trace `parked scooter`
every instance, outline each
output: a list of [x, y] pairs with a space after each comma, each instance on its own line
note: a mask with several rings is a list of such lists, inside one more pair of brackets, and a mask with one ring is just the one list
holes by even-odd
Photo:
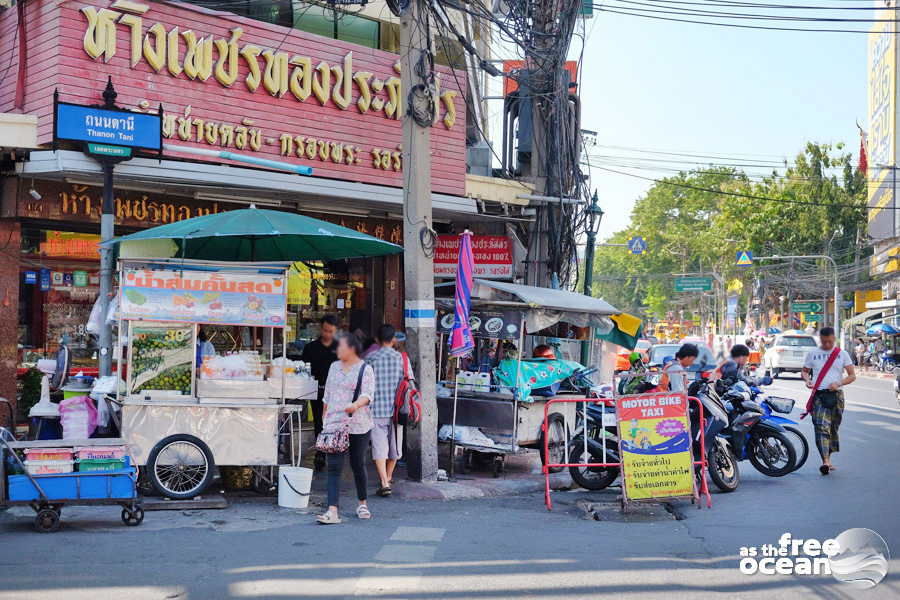
[[745, 382], [737, 382], [723, 394], [722, 401], [729, 413], [729, 424], [719, 435], [725, 439], [738, 460], [748, 459], [756, 469], [767, 476], [780, 477], [792, 472], [795, 468], [797, 456], [794, 446], [781, 425], [765, 418], [765, 412], [759, 404], [753, 401], [753, 393]]
[[720, 491], [727, 493], [735, 491], [739, 485], [740, 477], [737, 458], [725, 438], [719, 436], [728, 427], [729, 421], [725, 406], [715, 389], [715, 385], [706, 377], [692, 383], [688, 389], [688, 395], [699, 400], [703, 408], [703, 417], [706, 427], [701, 429], [700, 412], [695, 403], [690, 403], [689, 410], [693, 440], [694, 461], [700, 460], [701, 450], [700, 440], [702, 434], [703, 444], [707, 455], [708, 471], [711, 478]]
[[[618, 447], [619, 442], [614, 403], [613, 399], [598, 399], [599, 404], [588, 404], [585, 416], [584, 404], [576, 404], [577, 423], [568, 443], [569, 463], [620, 463]], [[619, 469], [615, 467], [579, 467], [569, 467], [570, 475], [575, 483], [584, 489], [595, 491], [604, 489], [613, 483], [619, 475]], [[587, 428], [587, 444], [585, 447], [585, 428]]]
[[804, 465], [809, 455], [809, 445], [804, 435], [794, 426], [799, 425], [797, 422], [773, 413], [790, 414], [794, 407], [795, 401], [792, 399], [770, 396], [757, 387], [750, 386], [753, 396], [753, 400], [760, 405], [764, 412], [764, 418], [780, 425], [784, 428], [784, 432], [794, 447], [797, 457], [795, 466], [793, 470], [796, 471]]

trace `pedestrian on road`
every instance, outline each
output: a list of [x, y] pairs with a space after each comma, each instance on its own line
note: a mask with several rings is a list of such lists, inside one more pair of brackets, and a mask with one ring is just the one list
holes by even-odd
[[831, 454], [839, 451], [838, 429], [841, 423], [844, 406], [843, 386], [852, 383], [856, 378], [852, 360], [846, 351], [836, 347], [835, 330], [831, 327], [824, 327], [819, 331], [820, 341], [820, 349], [808, 353], [801, 375], [808, 388], [812, 390], [805, 412], [800, 419], [811, 413], [815, 431], [815, 441], [823, 462], [819, 471], [825, 476], [835, 469], [831, 461]]
[[664, 368], [660, 383], [659, 390], [682, 391], [686, 391], [685, 387], [686, 369], [692, 366], [699, 354], [698, 346], [690, 343], [684, 343], [676, 353], [673, 361], [666, 366]]
[[393, 419], [395, 402], [398, 388], [404, 376], [404, 362], [411, 377], [412, 371], [408, 363], [408, 357], [393, 348], [396, 334], [395, 328], [389, 324], [381, 324], [376, 333], [376, 339], [380, 347], [369, 355], [366, 362], [373, 368], [375, 375], [375, 393], [371, 408], [374, 425], [371, 438], [372, 444], [372, 454], [381, 482], [376, 494], [383, 497], [391, 496], [392, 490], [393, 472], [397, 462], [401, 457], [403, 430]]
[[349, 446], [344, 452], [327, 453], [327, 488], [328, 510], [316, 519], [321, 524], [341, 523], [338, 512], [343, 466], [348, 454], [359, 502], [356, 512], [359, 519], [368, 519], [372, 516], [367, 506], [367, 479], [365, 456], [373, 423], [369, 405], [375, 393], [375, 377], [372, 368], [359, 358], [362, 348], [361, 342], [352, 334], [342, 334], [337, 343], [337, 361], [330, 366], [325, 388], [323, 427], [323, 432], [336, 432], [347, 429], [349, 433]]
[[867, 370], [867, 366], [865, 364], [865, 359], [866, 347], [864, 342], [862, 338], [860, 338], [855, 348], [855, 352], [857, 361], [857, 366], [863, 370]]
[[[317, 399], [310, 401], [314, 423], [314, 431], [317, 438], [323, 426], [323, 402], [327, 377], [331, 366], [337, 359], [337, 347], [338, 343], [335, 337], [338, 324], [337, 318], [333, 315], [324, 315], [320, 321], [320, 336], [315, 340], [306, 344], [303, 349], [301, 356], [301, 360], [309, 364], [311, 373], [318, 385]], [[325, 456], [321, 453], [317, 452], [314, 462], [314, 470], [321, 471], [325, 465]]]

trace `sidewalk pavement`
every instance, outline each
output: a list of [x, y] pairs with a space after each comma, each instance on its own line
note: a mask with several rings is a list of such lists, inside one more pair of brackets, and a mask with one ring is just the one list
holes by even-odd
[[857, 366], [856, 370], [856, 374], [860, 376], [879, 379], [893, 379], [894, 375], [891, 373], [885, 373], [881, 371], [877, 371], [873, 370], [866, 371], [860, 370]]

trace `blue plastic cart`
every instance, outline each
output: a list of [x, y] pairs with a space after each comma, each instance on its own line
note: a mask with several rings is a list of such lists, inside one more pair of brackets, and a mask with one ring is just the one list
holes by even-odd
[[[144, 511], [136, 490], [137, 470], [127, 459], [123, 469], [104, 471], [40, 475], [30, 474], [15, 451], [28, 448], [103, 446], [113, 446], [126, 445], [123, 439], [45, 440], [25, 442], [7, 442], [0, 435], [0, 507], [17, 506], [30, 506], [35, 512], [34, 526], [40, 533], [51, 533], [59, 528], [62, 509], [64, 505], [118, 505], [122, 507], [121, 519], [127, 526], [137, 526], [144, 520]], [[6, 475], [7, 458], [17, 463], [24, 474]]]

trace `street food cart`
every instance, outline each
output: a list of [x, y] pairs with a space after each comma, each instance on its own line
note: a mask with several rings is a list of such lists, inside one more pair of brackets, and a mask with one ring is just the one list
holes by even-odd
[[[278, 465], [280, 449], [294, 467], [300, 461], [295, 418], [305, 407], [285, 400], [315, 398], [317, 387], [304, 365], [287, 359], [287, 289], [291, 268], [299, 261], [328, 261], [401, 253], [399, 246], [359, 232], [294, 213], [251, 207], [197, 217], [132, 234], [101, 244], [101, 251], [114, 247], [119, 252], [119, 358], [128, 362], [126, 392], [116, 397], [121, 406], [121, 431], [133, 452], [135, 465], [145, 466], [152, 485], [169, 498], [188, 499], [201, 493], [213, 478], [215, 465], [251, 466], [261, 475], [262, 468]], [[197, 358], [198, 327], [223, 324], [239, 328], [252, 351]], [[280, 331], [280, 358], [275, 338]]]
[[[302, 404], [289, 404], [285, 401], [315, 399], [317, 384], [299, 364], [285, 359], [286, 289], [290, 263], [228, 263], [175, 259], [120, 259], [120, 356], [128, 365], [125, 392], [117, 398], [121, 408], [121, 434], [129, 443], [136, 466], [145, 466], [150, 482], [159, 492], [171, 498], [190, 498], [202, 493], [214, 477], [215, 465], [266, 467], [278, 465], [279, 443], [285, 441], [285, 451], [295, 464], [300, 458], [293, 455], [298, 425], [292, 415], [302, 410]], [[204, 356], [198, 365], [197, 339], [200, 326], [210, 324], [249, 328], [254, 339], [262, 337], [264, 350], [237, 352], [223, 356]], [[280, 348], [275, 346], [275, 329], [282, 331]]]
[[[615, 346], [602, 346], [603, 340], [635, 344], [641, 321], [619, 312], [605, 301], [567, 291], [476, 279], [473, 283], [469, 323], [476, 347], [466, 366], [454, 374], [458, 361], [448, 359], [443, 350], [454, 321], [453, 300], [438, 298], [439, 368], [443, 375], [437, 400], [439, 424], [450, 428], [458, 447], [463, 449], [463, 470], [480, 457], [487, 454], [495, 477], [503, 471], [506, 456], [524, 447], [544, 449], [544, 434], [542, 430], [545, 404], [553, 397], [584, 398], [593, 396], [592, 388], [604, 376], [612, 377], [612, 361], [607, 374], [600, 374], [601, 354], [607, 353], [614, 362]], [[526, 358], [526, 336], [554, 337], [589, 344], [588, 366], [574, 361]], [[561, 462], [567, 439], [566, 422], [575, 423], [574, 403], [556, 403], [552, 407], [546, 436], [550, 462]], [[468, 439], [455, 433], [456, 428], [474, 428], [484, 434]], [[621, 322], [623, 316], [631, 323], [636, 323], [629, 336]]]

